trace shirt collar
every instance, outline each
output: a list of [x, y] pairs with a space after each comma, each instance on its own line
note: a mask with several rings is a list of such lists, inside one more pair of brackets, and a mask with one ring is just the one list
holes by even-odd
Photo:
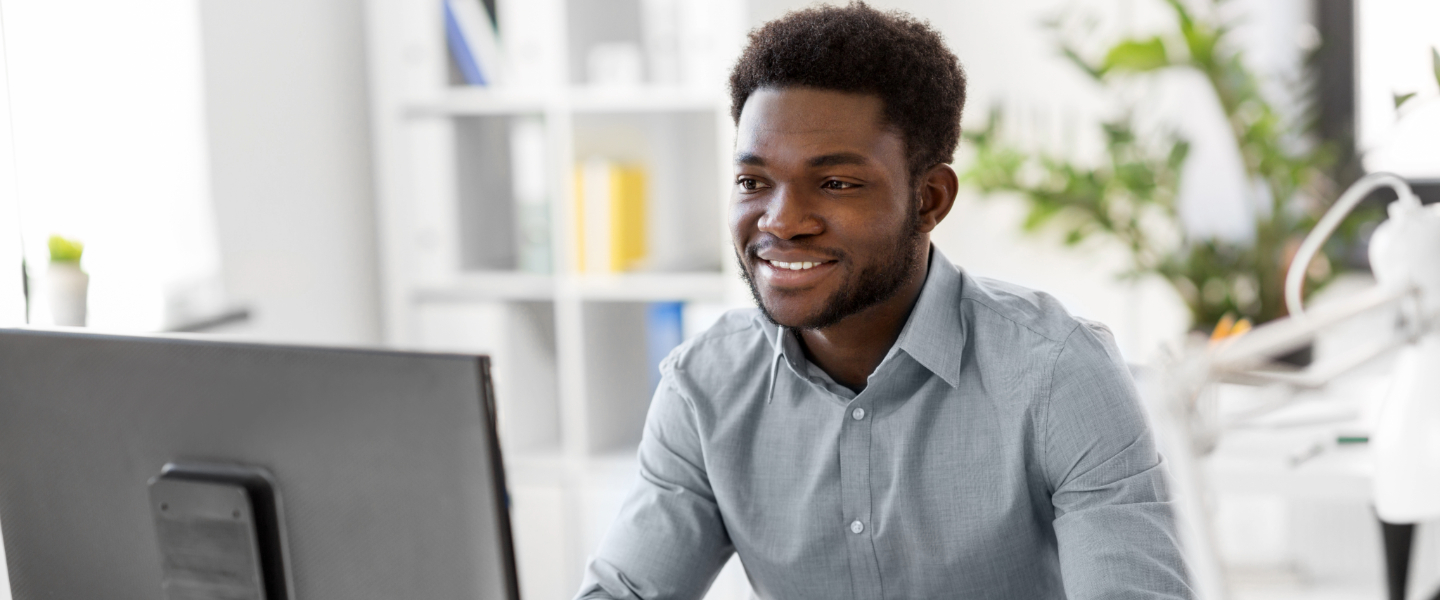
[[[963, 275], [937, 248], [931, 246], [930, 260], [925, 284], [895, 344], [887, 358], [897, 349], [904, 352], [952, 387], [958, 386], [966, 333], [959, 302], [963, 285]], [[768, 330], [773, 332], [772, 344], [773, 352], [766, 400], [772, 396], [780, 361], [785, 361], [798, 373], [803, 374], [804, 357], [794, 336], [786, 327], [769, 324]]]
[[897, 347], [953, 387], [958, 387], [967, 332], [961, 312], [960, 302], [963, 285], [963, 274], [943, 254], [939, 249], [931, 246], [931, 255], [926, 282], [896, 342]]

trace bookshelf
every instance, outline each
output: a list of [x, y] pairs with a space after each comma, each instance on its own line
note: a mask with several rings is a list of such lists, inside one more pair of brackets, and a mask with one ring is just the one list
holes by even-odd
[[[492, 354], [501, 440], [506, 457], [522, 592], [525, 598], [571, 598], [583, 570], [635, 476], [634, 454], [651, 394], [652, 351], [647, 348], [647, 307], [656, 302], [685, 302], [685, 329], [692, 333], [728, 307], [750, 303], [734, 269], [725, 221], [733, 130], [723, 83], [744, 36], [743, 0], [498, 0], [495, 12], [507, 69], [501, 82], [486, 86], [465, 86], [448, 52], [442, 0], [366, 0], [372, 126], [386, 343], [399, 348], [477, 352]], [[644, 228], [648, 249], [638, 268], [616, 273], [579, 269], [584, 221], [580, 164], [601, 159], [644, 171]], [[748, 589], [732, 564], [709, 597], [743, 597]]]

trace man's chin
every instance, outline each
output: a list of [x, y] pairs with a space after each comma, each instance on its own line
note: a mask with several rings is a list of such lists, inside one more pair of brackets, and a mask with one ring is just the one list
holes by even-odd
[[788, 298], [778, 302], [772, 301], [762, 302], [761, 307], [764, 314], [773, 324], [792, 329], [813, 329], [824, 312], [818, 309], [823, 307], [827, 304], [825, 299], [808, 302], [794, 298]]

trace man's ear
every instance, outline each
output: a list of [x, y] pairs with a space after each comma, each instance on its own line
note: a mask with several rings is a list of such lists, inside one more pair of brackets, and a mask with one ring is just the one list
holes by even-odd
[[918, 190], [919, 212], [919, 228], [922, 233], [929, 233], [944, 219], [953, 206], [958, 190], [958, 176], [950, 165], [941, 163], [932, 167], [922, 176]]

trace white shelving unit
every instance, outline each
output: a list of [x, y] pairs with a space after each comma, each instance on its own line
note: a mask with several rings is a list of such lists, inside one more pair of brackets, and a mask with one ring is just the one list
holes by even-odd
[[[588, 555], [594, 550], [635, 476], [634, 454], [651, 394], [645, 327], [647, 303], [682, 300], [712, 316], [723, 306], [748, 304], [748, 296], [735, 273], [724, 218], [733, 134], [724, 86], [728, 68], [744, 37], [744, 3], [738, 0], [498, 0], [499, 30], [511, 69], [507, 80], [494, 87], [457, 86], [444, 38], [441, 0], [367, 0], [368, 43], [386, 340], [394, 347], [491, 353], [493, 359], [502, 445], [506, 457], [522, 592], [527, 599], [572, 597]], [[653, 269], [615, 274], [577, 272], [576, 164], [593, 156], [644, 165], [647, 173], [647, 230]], [[522, 270], [520, 210], [512, 161], [512, 133], [518, 126], [544, 130], [543, 194], [549, 208], [549, 271]], [[597, 45], [618, 43], [642, 49], [644, 79], [634, 85], [589, 85], [586, 74], [587, 55]], [[743, 579], [732, 565], [710, 597], [744, 595]]]

